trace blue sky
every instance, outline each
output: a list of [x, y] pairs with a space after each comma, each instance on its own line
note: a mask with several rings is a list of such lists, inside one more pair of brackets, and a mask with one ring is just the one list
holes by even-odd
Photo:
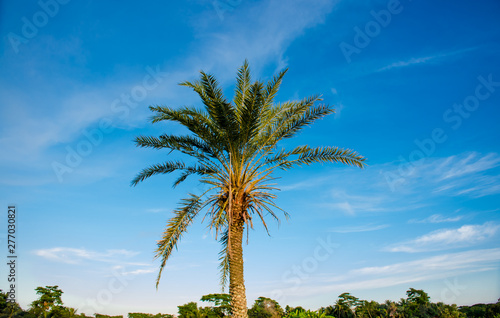
[[[285, 304], [313, 309], [333, 304], [341, 292], [350, 292], [359, 298], [380, 301], [400, 299], [410, 287], [426, 290], [434, 301], [463, 305], [496, 301], [500, 296], [500, 148], [499, 108], [500, 102], [500, 3], [496, 1], [298, 1], [204, 0], [103, 3], [96, 1], [41, 0], [28, 2], [2, 1], [0, 7], [1, 54], [0, 59], [0, 205], [5, 212], [10, 203], [18, 207], [18, 298], [24, 308], [36, 298], [34, 287], [58, 284], [64, 292], [63, 302], [86, 313], [126, 314], [130, 312], [175, 313], [178, 306], [219, 290], [218, 245], [200, 218], [184, 238], [168, 264], [157, 292], [154, 285], [159, 263], [153, 260], [155, 244], [178, 201], [188, 193], [202, 190], [194, 178], [173, 190], [174, 176], [157, 176], [132, 189], [129, 182], [144, 166], [165, 160], [167, 153], [136, 148], [131, 140], [138, 135], [182, 132], [175, 124], [150, 124], [148, 105], [201, 105], [195, 94], [177, 83], [197, 78], [200, 69], [216, 75], [230, 98], [237, 69], [248, 58], [255, 79], [269, 80], [279, 69], [289, 68], [276, 101], [286, 101], [322, 93], [325, 102], [335, 106], [337, 113], [316, 123], [282, 146], [309, 144], [313, 146], [332, 145], [355, 149], [369, 159], [367, 169], [321, 164], [280, 174], [277, 204], [291, 214], [291, 219], [271, 226], [269, 237], [260, 225], [250, 232], [245, 254], [248, 306], [260, 295], [273, 298]], [[1, 287], [6, 288], [7, 266], [2, 266]], [[5, 246], [6, 221], [0, 229]]]

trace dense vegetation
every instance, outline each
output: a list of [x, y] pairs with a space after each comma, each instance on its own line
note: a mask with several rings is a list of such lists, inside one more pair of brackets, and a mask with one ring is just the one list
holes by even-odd
[[[322, 307], [315, 311], [307, 310], [301, 307], [293, 307], [287, 306], [283, 309], [277, 301], [264, 297], [259, 297], [247, 312], [249, 318], [371, 318], [385, 317], [392, 318], [500, 318], [500, 298], [497, 303], [487, 304], [478, 304], [471, 306], [448, 305], [440, 302], [432, 303], [427, 293], [421, 290], [411, 288], [406, 292], [407, 297], [397, 302], [388, 300], [383, 303], [373, 301], [361, 300], [349, 293], [342, 293], [332, 306]], [[63, 306], [61, 297], [63, 293], [57, 286], [36, 287], [39, 298], [32, 302], [27, 310], [23, 310], [17, 303], [13, 304], [6, 302], [8, 295], [0, 290], [0, 318], [8, 317], [47, 318], [122, 318], [124, 316], [110, 316], [97, 313], [90, 317], [82, 313], [78, 314], [76, 309]], [[231, 297], [227, 294], [208, 294], [199, 299], [203, 302], [211, 302], [213, 306], [198, 307], [197, 302], [191, 302], [178, 307], [177, 318], [216, 318], [229, 317], [231, 309], [230, 303]], [[174, 318], [174, 315], [166, 314], [129, 313], [127, 318]]]

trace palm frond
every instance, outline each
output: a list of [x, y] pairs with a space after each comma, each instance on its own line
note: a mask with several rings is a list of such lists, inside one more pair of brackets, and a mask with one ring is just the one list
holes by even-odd
[[[236, 107], [238, 109], [243, 107], [247, 92], [250, 86], [251, 78], [249, 66], [247, 60], [245, 60], [243, 65], [238, 71], [237, 77], [237, 81], [235, 89], [234, 98], [233, 100]], [[241, 126], [243, 117], [238, 115], [238, 120]], [[241, 114], [240, 110], [237, 114]]]
[[[166, 174], [171, 173], [177, 170], [183, 170], [187, 173], [186, 177], [192, 174], [196, 174], [203, 175], [211, 173], [212, 171], [206, 167], [197, 165], [185, 167], [187, 166], [184, 163], [179, 161], [170, 161], [160, 164], [155, 164], [148, 167], [144, 169], [132, 180], [131, 185], [135, 186], [139, 183], [152, 176], [158, 174]], [[176, 185], [184, 180], [178, 181], [174, 184]]]
[[156, 115], [152, 117], [152, 123], [156, 123], [164, 120], [177, 122], [188, 129], [199, 138], [210, 144], [213, 149], [222, 152], [222, 147], [221, 145], [224, 139], [216, 124], [209, 115], [203, 111], [192, 109], [186, 107], [175, 110], [164, 106], [157, 106], [155, 107], [151, 106], [150, 109], [156, 112]]
[[244, 120], [241, 120], [240, 143], [244, 148], [256, 134], [260, 125], [261, 112], [263, 105], [263, 84], [259, 82], [255, 82], [250, 88], [244, 100], [244, 105], [241, 109], [241, 117]]
[[229, 278], [229, 253], [228, 246], [229, 240], [228, 231], [226, 230], [221, 237], [219, 241], [222, 246], [222, 247], [219, 253], [219, 258], [220, 264], [219, 262], [220, 276], [220, 284], [222, 288], [223, 293], [224, 291], [224, 287], [227, 286]]
[[300, 154], [299, 158], [290, 161], [286, 160], [281, 161], [278, 166], [286, 170], [298, 165], [306, 164], [327, 162], [338, 163], [355, 166], [362, 168], [366, 165], [365, 164], [366, 158], [358, 154], [356, 151], [348, 149], [344, 149], [337, 147], [319, 147], [308, 149]]
[[191, 136], [187, 135], [183, 136], [177, 136], [164, 134], [158, 137], [150, 136], [139, 136], [135, 138], [136, 146], [146, 148], [162, 149], [164, 148], [172, 150], [176, 150], [191, 156], [196, 157], [202, 157], [205, 155], [212, 157], [216, 156], [211, 147], [205, 142], [198, 138]]
[[313, 104], [321, 99], [318, 97], [310, 97], [310, 98], [303, 100], [294, 107], [284, 112], [282, 116], [276, 120], [273, 126], [268, 132], [266, 137], [268, 138], [267, 143], [274, 144], [285, 138], [290, 138], [303, 128], [316, 120], [334, 112], [333, 108], [327, 105], [320, 105], [314, 106]]
[[187, 227], [192, 223], [194, 218], [203, 206], [203, 202], [201, 200], [202, 195], [198, 196], [191, 193], [188, 198], [181, 201], [181, 207], [174, 211], [174, 216], [169, 221], [161, 239], [157, 242], [157, 246], [155, 258], [160, 258], [162, 259], [158, 276], [156, 282], [156, 288], [158, 288], [159, 281], [163, 270], [166, 264], [166, 262], [170, 256], [174, 248], [177, 248], [177, 245], [183, 233], [186, 232]]
[[186, 167], [183, 172], [174, 183], [173, 186], [174, 188], [187, 179], [188, 176], [195, 174], [202, 176], [212, 174], [216, 171], [209, 168], [210, 167], [200, 166], [192, 166], [190, 167]]
[[210, 101], [205, 91], [204, 87], [201, 82], [201, 80], [197, 80], [193, 82], [187, 81], [178, 84], [181, 86], [184, 86], [192, 88], [199, 96], [204, 104], [206, 105], [206, 104], [210, 103]]
[[208, 113], [217, 125], [220, 130], [225, 133], [225, 137], [229, 140], [233, 139], [238, 128], [237, 122], [233, 107], [226, 100], [223, 95], [221, 87], [219, 88], [217, 80], [212, 75], [201, 72], [201, 84], [208, 99], [208, 101], [205, 105]]
[[273, 80], [269, 82], [266, 86], [266, 91], [263, 97], [264, 97], [264, 105], [268, 107], [271, 106], [274, 99], [279, 89], [282, 82], [283, 76], [287, 73], [288, 69], [289, 68], [282, 70], [278, 75], [274, 76]]

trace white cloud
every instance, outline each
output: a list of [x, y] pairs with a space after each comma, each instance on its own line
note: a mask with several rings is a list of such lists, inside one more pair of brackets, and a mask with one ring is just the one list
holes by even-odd
[[458, 158], [454, 156], [449, 158], [441, 166], [444, 170], [440, 180], [444, 180], [448, 179], [461, 177], [466, 175], [480, 172], [492, 169], [499, 166], [500, 162], [500, 157], [496, 154], [491, 153], [479, 158], [478, 159], [479, 153], [470, 153], [464, 158]]
[[408, 222], [409, 223], [439, 223], [452, 222], [456, 222], [461, 220], [465, 217], [463, 216], [449, 217], [445, 217], [439, 214], [434, 214], [422, 220], [413, 219]]
[[208, 41], [205, 43], [208, 56], [204, 56], [208, 60], [213, 61], [214, 65], [219, 64], [228, 71], [227, 76], [233, 77], [235, 68], [241, 64], [244, 58], [248, 58], [255, 69], [259, 68], [254, 61], [263, 66], [271, 61], [276, 62], [280, 68], [286, 66], [287, 57], [283, 54], [292, 41], [298, 36], [302, 35], [305, 29], [312, 27], [323, 22], [338, 1], [321, 0], [312, 2], [299, 0], [294, 0], [286, 2], [276, 0], [263, 3], [252, 4], [248, 1], [245, 5], [245, 11], [237, 10], [224, 16], [224, 34], [205, 32], [205, 28], [201, 29]]
[[378, 72], [382, 71], [389, 70], [389, 69], [403, 67], [412, 65], [425, 63], [428, 61], [435, 59], [439, 57], [439, 55], [435, 56], [431, 56], [416, 58], [411, 58], [410, 60], [404, 61], [398, 61], [379, 69]]
[[317, 187], [317, 186], [325, 183], [330, 178], [326, 177], [318, 177], [316, 178], [312, 178], [302, 181], [286, 185], [280, 186], [280, 190], [282, 191], [299, 190], [303, 190], [308, 188]]
[[332, 229], [331, 232], [338, 233], [353, 233], [366, 232], [375, 231], [387, 228], [390, 226], [388, 224], [384, 224], [382, 225], [366, 225], [350, 227], [344, 227]]
[[[496, 176], [500, 163], [500, 157], [497, 153], [484, 154], [473, 152], [468, 152], [452, 156], [440, 158], [427, 158], [404, 167], [398, 162], [371, 165], [362, 170], [353, 169], [349, 167], [333, 168], [317, 175], [303, 175], [299, 182], [289, 184], [280, 188], [286, 190], [299, 190], [308, 189], [315, 192], [316, 201], [309, 203], [326, 212], [338, 212], [353, 216], [399, 212], [408, 214], [409, 223], [428, 223], [433, 224], [459, 222], [470, 218], [466, 215], [429, 213], [435, 211], [440, 204], [437, 200], [450, 200], [458, 196], [462, 196], [466, 198], [477, 198], [500, 193], [500, 176]], [[415, 218], [413, 211], [426, 217]]]
[[398, 263], [384, 266], [366, 267], [350, 271], [350, 275], [374, 275], [378, 276], [383, 275], [418, 273], [418, 275], [439, 274], [443, 274], [447, 271], [451, 272], [457, 270], [463, 271], [464, 269], [479, 270], [483, 268], [490, 268], [491, 265], [498, 265], [497, 261], [500, 260], [500, 248], [491, 249], [475, 250], [430, 257], [414, 261]]
[[[113, 111], [112, 106], [115, 101], [125, 95], [131, 95], [131, 88], [142, 85], [146, 69], [126, 69], [118, 66], [114, 73], [86, 82], [80, 78], [71, 76], [82, 71], [78, 63], [71, 72], [56, 72], [68, 68], [67, 62], [44, 51], [28, 56], [29, 64], [15, 70], [20, 77], [38, 70], [43, 76], [28, 76], [24, 87], [9, 87], [5, 85], [0, 90], [0, 104], [7, 105], [0, 110], [0, 121], [3, 130], [0, 139], [0, 147], [10, 156], [4, 156], [0, 162], [9, 172], [20, 168], [30, 180], [22, 180], [23, 184], [43, 184], [55, 181], [50, 170], [52, 161], [64, 161], [67, 154], [62, 148], [86, 139], [82, 132], [96, 125], [103, 118], [110, 119], [114, 125], [129, 128], [144, 122], [150, 114], [145, 106], [163, 99], [173, 105], [185, 103], [196, 96], [192, 93], [187, 99], [183, 94], [189, 90], [176, 90], [178, 83], [197, 75], [200, 69], [214, 73], [222, 82], [233, 80], [235, 72], [246, 57], [250, 60], [254, 73], [273, 63], [280, 69], [286, 67], [287, 58], [284, 54], [288, 46], [308, 28], [322, 23], [337, 1], [324, 0], [312, 2], [297, 0], [286, 2], [276, 0], [257, 4], [246, 2], [240, 6], [246, 9], [226, 12], [223, 24], [215, 12], [210, 15], [213, 19], [206, 19], [206, 12], [199, 18], [207, 24], [198, 29], [198, 50], [182, 59], [174, 68], [171, 64], [160, 66], [161, 70], [168, 73], [157, 88], [148, 92], [147, 97], [134, 107], [129, 107], [129, 115]], [[64, 47], [57, 51], [70, 50], [72, 54], [81, 54], [81, 42], [77, 41], [68, 48]], [[47, 47], [64, 44], [57, 42]], [[5, 59], [5, 65], [13, 64]], [[4, 84], [8, 84], [8, 80], [4, 78]]]
[[500, 248], [474, 250], [429, 257], [416, 260], [385, 265], [356, 268], [349, 271], [342, 275], [333, 275], [329, 273], [325, 273], [312, 276], [301, 282], [300, 288], [293, 286], [283, 286], [278, 290], [288, 299], [295, 298], [299, 300], [309, 296], [337, 293], [348, 291], [377, 289], [394, 286], [403, 286], [408, 287], [409, 284], [433, 280], [443, 280], [443, 285], [449, 278], [476, 272], [498, 271], [500, 263]]
[[443, 60], [446, 58], [468, 52], [478, 48], [472, 47], [474, 48], [469, 48], [457, 50], [451, 52], [439, 53], [432, 55], [421, 57], [416, 57], [418, 58], [413, 57], [407, 60], [394, 62], [377, 70], [377, 72], [386, 71], [395, 68], [407, 67], [409, 66], [428, 63], [429, 61], [438, 60]]
[[167, 212], [171, 211], [171, 209], [163, 208], [149, 208], [151, 209], [146, 209], [145, 211], [150, 213], [154, 213]]
[[130, 251], [122, 249], [116, 250], [108, 250], [105, 252], [97, 252], [80, 248], [54, 247], [56, 248], [45, 249], [41, 249], [34, 251], [34, 254], [49, 260], [62, 263], [74, 264], [78, 264], [85, 260], [93, 261], [108, 262], [114, 262], [118, 256], [119, 257], [129, 258], [139, 254], [138, 252]]
[[340, 118], [341, 114], [341, 113], [345, 107], [345, 105], [341, 102], [337, 103], [336, 102], [335, 108], [335, 112], [334, 116], [336, 119]]
[[334, 210], [339, 210], [349, 215], [355, 215], [359, 213], [372, 212], [379, 212], [386, 211], [386, 208], [383, 207], [383, 203], [385, 200], [385, 196], [374, 196], [356, 195], [348, 194], [344, 191], [336, 189], [331, 190], [331, 202], [327, 203], [321, 204], [321, 206]]
[[384, 176], [386, 185], [394, 192], [406, 192], [406, 193], [426, 191], [436, 195], [465, 196], [476, 198], [500, 193], [500, 176], [497, 175], [497, 169], [500, 165], [500, 156], [496, 153], [492, 153], [484, 155], [476, 152], [470, 152], [443, 158], [427, 158], [411, 162], [391, 164], [383, 167], [382, 174]]
[[494, 236], [500, 228], [500, 225], [493, 222], [487, 222], [482, 225], [464, 225], [457, 229], [441, 229], [419, 237], [413, 240], [403, 243], [396, 244], [387, 248], [388, 251], [395, 252], [407, 252], [411, 253], [418, 252], [440, 250], [473, 245], [486, 240]]
[[133, 275], [137, 275], [148, 274], [153, 273], [158, 271], [158, 269], [154, 268], [150, 268], [148, 269], [139, 269], [127, 272], [122, 272], [121, 274], [126, 276]]

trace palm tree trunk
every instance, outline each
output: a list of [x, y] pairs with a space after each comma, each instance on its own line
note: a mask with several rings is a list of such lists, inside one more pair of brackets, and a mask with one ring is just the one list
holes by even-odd
[[230, 281], [229, 290], [231, 298], [232, 317], [241, 318], [247, 318], [247, 302], [244, 282], [243, 261], [243, 248], [242, 244], [244, 228], [244, 221], [240, 216], [236, 220], [232, 220], [230, 227], [229, 245], [230, 249], [229, 256], [229, 263]]

